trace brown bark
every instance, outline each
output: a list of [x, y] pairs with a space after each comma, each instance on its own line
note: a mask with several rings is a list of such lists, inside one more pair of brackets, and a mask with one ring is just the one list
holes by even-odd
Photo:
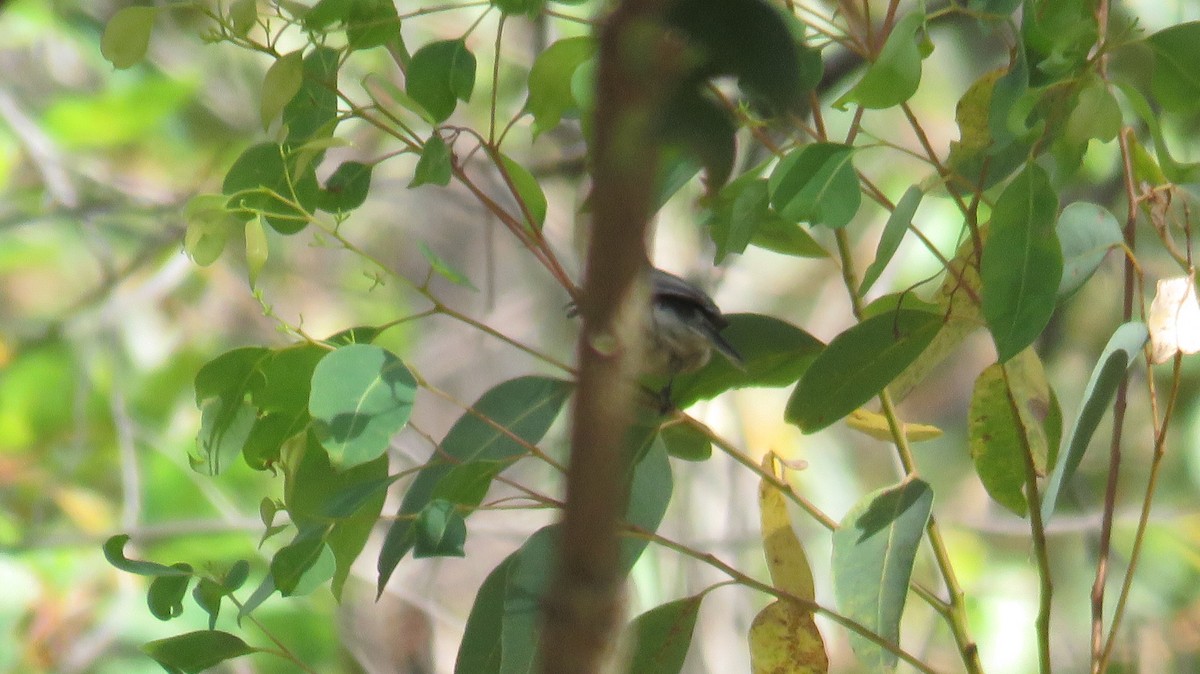
[[593, 166], [592, 229], [580, 308], [583, 322], [578, 348], [579, 376], [573, 411], [572, 447], [561, 533], [559, 567], [546, 601], [540, 660], [541, 671], [547, 674], [587, 674], [600, 671], [612, 650], [610, 646], [621, 611], [620, 591], [623, 579], [619, 564], [619, 528], [628, 500], [629, 455], [624, 440], [641, 392], [636, 382], [642, 359], [642, 316], [648, 300], [643, 275], [648, 263], [645, 242], [649, 219], [653, 213], [659, 150], [658, 127], [661, 111], [678, 78], [680, 46], [663, 27], [662, 18], [671, 0], [624, 0], [601, 29], [592, 162]]

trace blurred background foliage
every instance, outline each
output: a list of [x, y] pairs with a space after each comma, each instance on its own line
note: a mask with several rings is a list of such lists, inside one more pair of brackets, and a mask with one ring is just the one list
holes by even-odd
[[[162, 560], [255, 560], [261, 573], [259, 494], [282, 488], [273, 476], [239, 466], [215, 480], [191, 471], [187, 459], [200, 421], [191, 384], [200, 364], [237, 345], [291, 343], [283, 325], [320, 337], [352, 325], [381, 323], [412, 313], [413, 296], [379, 278], [369, 264], [314, 234], [270, 239], [270, 261], [252, 292], [236, 245], [215, 265], [200, 269], [183, 252], [183, 204], [197, 192], [217, 192], [227, 166], [250, 144], [263, 139], [256, 95], [269, 59], [225, 46], [206, 46], [204, 18], [185, 10], [159, 13], [146, 64], [115, 72], [97, 48], [105, 20], [127, 2], [11, 0], [0, 5], [0, 394], [0, 672], [154, 672], [160, 669], [136, 649], [145, 641], [207, 626], [207, 616], [193, 608], [172, 624], [159, 623], [145, 611], [145, 585], [105, 564], [99, 544], [116, 531], [136, 534], [137, 555]], [[374, 603], [372, 554], [342, 607], [323, 589], [303, 598], [269, 601], [257, 615], [319, 672], [448, 671], [476, 588], [493, 565], [551, 515], [483, 512], [473, 520], [467, 559], [407, 560], [382, 600]], [[425, 243], [471, 277], [478, 291], [436, 281], [445, 304], [569, 362], [575, 326], [561, 313], [567, 299], [461, 188], [407, 190], [415, 157], [379, 164], [368, 202], [342, 230], [361, 248], [418, 283], [427, 269], [418, 244]], [[1032, 672], [1036, 581], [1025, 523], [991, 503], [971, 468], [963, 427], [973, 379], [993, 357], [982, 333], [903, 404], [904, 418], [940, 426], [946, 434], [916, 447], [922, 475], [932, 484], [988, 672]], [[1118, 655], [1126, 671], [1183, 672], [1200, 670], [1200, 442], [1200, 366], [1187, 361], [1178, 417]], [[695, 185], [664, 208], [654, 248], [659, 265], [705, 280], [724, 310], [775, 314], [827, 340], [845, 328], [852, 313], [834, 263], [797, 260], [754, 249], [711, 272], [712, 243], [696, 224]], [[795, 486], [828, 513], [841, 514], [864, 492], [895, 480], [894, 458], [884, 444], [838, 426], [809, 437], [782, 423], [787, 390], [746, 390], [693, 410], [756, 456], [770, 450], [809, 462]], [[761, 574], [755, 478], [719, 454], [706, 463], [676, 463], [676, 496], [663, 531]], [[1065, 672], [1082, 665], [1106, 454], [1092, 451], [1050, 532], [1056, 583], [1055, 646]], [[447, 318], [435, 318], [387, 333], [381, 340], [458, 400], [471, 400], [499, 381], [548, 367], [527, 355]], [[1038, 346], [1066, 414], [1071, 414], [1120, 304], [1120, 258], [1111, 254], [1097, 276], [1059, 312]], [[957, 138], [953, 107], [971, 81], [1008, 60], [1003, 39], [966, 20], [940, 25], [913, 107], [939, 152]], [[544, 231], [578, 272], [581, 145], [578, 134], [551, 132], [531, 141], [526, 118], [509, 147], [539, 178], [551, 204]], [[706, 598], [687, 671], [745, 672], [747, 627], [764, 599], [726, 588]], [[1122, 573], [1152, 447], [1144, 370], [1136, 367], [1117, 523], [1113, 577]], [[658, 550], [636, 567], [630, 608], [644, 609], [724, 580], [707, 567]], [[547, 38], [585, 32], [577, 24], [513, 21], [500, 52], [498, 99], [516, 108], [530, 64]], [[393, 465], [418, 466], [429, 449], [424, 436], [441, 437], [462, 408], [427, 396], [418, 399], [413, 426], [394, 442]], [[1116, 144], [1091, 142], [1073, 192], [1123, 213]], [[949, 641], [928, 606], [910, 601], [903, 644], [949, 672], [958, 666], [957, 654], [926, 649]], [[889, 152], [862, 151], [855, 164], [895, 200], [926, 168]], [[874, 292], [901, 290], [939, 271], [938, 262], [909, 240]], [[1196, 2], [1114, 2], [1149, 32], [1200, 16]], [[929, 197], [917, 215], [923, 231], [945, 252], [953, 250], [962, 223], [948, 199]], [[829, 603], [828, 534], [801, 518], [800, 527], [818, 574], [818, 600]], [[376, 129], [353, 123], [339, 131], [353, 141], [338, 156], [371, 159], [393, 149]], [[887, 212], [871, 206], [850, 227], [856, 258], [870, 260]], [[414, 18], [404, 26], [419, 42], [462, 34], [461, 14]], [[870, 115], [863, 132], [915, 148], [899, 111]], [[1182, 160], [1200, 160], [1195, 120], [1174, 120], [1167, 132]], [[379, 50], [355, 54], [346, 82], [395, 69]], [[843, 631], [821, 622], [837, 671], [854, 671]], [[222, 666], [229, 672], [287, 672], [283, 660], [259, 654]], [[482, 29], [471, 37], [482, 72], [491, 72], [495, 54]], [[1174, 273], [1169, 259], [1139, 258], [1148, 279]], [[852, 115], [829, 110], [830, 136], [844, 135]], [[464, 125], [483, 126], [487, 115], [478, 105], [462, 111]], [[546, 444], [562, 455], [563, 432], [557, 428]], [[925, 559], [915, 575], [933, 577]]]

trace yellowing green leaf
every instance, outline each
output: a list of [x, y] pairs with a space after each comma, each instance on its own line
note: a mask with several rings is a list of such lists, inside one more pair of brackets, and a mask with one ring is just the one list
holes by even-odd
[[[815, 602], [815, 592], [812, 572], [803, 546], [793, 530], [785, 499], [779, 488], [763, 477], [759, 485], [759, 501], [763, 546], [774, 587], [803, 599]], [[768, 454], [762, 461], [763, 470], [777, 476], [773, 454]]]
[[[851, 413], [846, 419], [847, 426], [876, 439], [888, 442], [894, 441], [890, 428], [884, 415], [860, 408]], [[904, 422], [903, 431], [907, 439], [912, 442], [916, 442], [938, 438], [942, 435], [942, 430], [935, 426], [925, 424]]]
[[752, 674], [823, 674], [829, 671], [829, 664], [823, 641], [812, 614], [793, 602], [784, 600], [777, 600], [768, 605], [756, 615], [752, 623], [749, 635]]

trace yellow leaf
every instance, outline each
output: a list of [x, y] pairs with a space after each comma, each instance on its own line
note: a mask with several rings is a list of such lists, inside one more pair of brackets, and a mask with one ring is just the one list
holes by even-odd
[[[774, 587], [810, 601], [815, 599], [814, 583], [811, 569], [802, 545], [792, 528], [784, 496], [776, 486], [764, 479], [760, 483], [759, 493], [763, 546]], [[763, 458], [763, 469], [775, 474], [774, 456], [769, 454]]]
[[749, 634], [752, 674], [823, 674], [828, 672], [829, 665], [822, 638], [812, 614], [791, 601], [777, 600], [766, 606], [753, 620]]
[[[846, 419], [847, 426], [880, 440], [891, 442], [893, 438], [885, 416], [881, 414], [865, 410], [860, 408], [851, 413]], [[933, 439], [942, 436], [942, 431], [938, 427], [926, 424], [912, 423], [903, 423], [903, 429], [908, 441], [916, 442]]]

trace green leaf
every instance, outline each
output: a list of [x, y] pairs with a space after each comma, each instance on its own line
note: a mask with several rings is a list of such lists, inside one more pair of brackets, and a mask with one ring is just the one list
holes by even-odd
[[277, 551], [271, 561], [270, 570], [276, 586], [284, 597], [308, 594], [312, 590], [311, 583], [302, 582], [310, 570], [319, 569], [318, 565], [326, 555], [330, 555], [320, 531], [301, 531], [291, 543]]
[[806, 370], [788, 401], [785, 418], [806, 433], [815, 432], [837, 421], [873, 398], [923, 352], [942, 326], [941, 315], [913, 309], [900, 309], [869, 318], [835, 337]]
[[237, 636], [221, 631], [204, 630], [192, 632], [144, 644], [140, 649], [165, 668], [169, 673], [198, 674], [226, 660], [261, 651], [248, 645]]
[[751, 243], [761, 248], [785, 255], [810, 258], [828, 257], [829, 253], [809, 234], [798, 224], [784, 220], [772, 208], [764, 220], [759, 223], [751, 239]]
[[717, 195], [708, 224], [711, 236], [716, 246], [715, 263], [721, 263], [728, 254], [741, 254], [751, 242], [759, 224], [771, 216], [767, 180], [748, 173], [727, 184]]
[[921, 53], [915, 37], [917, 32], [923, 25], [925, 18], [921, 12], [914, 12], [904, 16], [895, 24], [875, 62], [870, 65], [860, 81], [848, 92], [834, 103], [835, 107], [844, 108], [847, 103], [857, 103], [868, 109], [883, 109], [895, 106], [908, 100], [917, 90], [921, 77]]
[[273, 120], [280, 115], [285, 107], [300, 91], [304, 77], [303, 50], [297, 50], [278, 58], [270, 67], [265, 74], [261, 92], [260, 116], [264, 131], [268, 128]]
[[[912, 479], [895, 486], [875, 491], [862, 498], [847, 514], [833, 534], [832, 564], [835, 595], [842, 613], [864, 625], [890, 643], [900, 643], [899, 629], [915, 556], [931, 511], [933, 494], [928, 484], [918, 479]], [[876, 672], [893, 671], [898, 660], [895, 655], [851, 632], [850, 644], [866, 670]]]
[[455, 465], [440, 479], [432, 493], [433, 501], [443, 500], [456, 505], [471, 507], [478, 506], [486, 495], [492, 481], [509, 463], [505, 461], [491, 461], [483, 460]]
[[268, 258], [269, 248], [261, 216], [247, 220], [244, 228], [245, 248], [245, 255], [247, 266], [249, 286], [256, 289], [258, 277]]
[[[331, 137], [338, 121], [338, 70], [340, 63], [340, 51], [327, 47], [316, 47], [303, 60], [304, 79], [298, 93], [289, 100], [283, 110], [283, 122], [288, 130], [286, 145], [290, 148], [295, 148], [313, 140]], [[296, 170], [301, 175], [311, 172]], [[315, 193], [315, 177], [313, 183]]]
[[307, 225], [317, 201], [319, 189], [312, 169], [297, 174], [295, 165], [282, 146], [272, 143], [261, 143], [244, 151], [230, 168], [223, 183], [222, 192], [230, 197], [228, 207], [249, 217], [259, 213], [263, 214], [272, 228], [283, 234], [293, 234], [300, 231]]
[[245, 600], [239, 609], [237, 617], [239, 625], [243, 618], [249, 615], [276, 592], [273, 576], [268, 572], [249, 598]]
[[126, 534], [118, 534], [107, 539], [103, 546], [104, 555], [109, 564], [122, 571], [138, 575], [152, 577], [191, 576], [191, 569], [183, 570], [180, 564], [169, 566], [153, 562], [137, 560], [131, 560], [125, 557], [123, 551], [124, 545], [130, 540], [130, 536]]
[[1147, 37], [1146, 42], [1154, 52], [1155, 58], [1152, 86], [1155, 97], [1169, 111], [1179, 113], [1193, 112], [1200, 108], [1200, 74], [1197, 70], [1197, 65], [1200, 61], [1200, 22], [1193, 21], [1172, 26]]
[[309, 411], [314, 421], [314, 427], [335, 468], [348, 468], [373, 460], [385, 452], [392, 436], [407, 424], [412, 409], [417, 383], [402, 361], [389, 351], [373, 345], [353, 344], [338, 349], [325, 356], [318, 364], [313, 374]]
[[185, 563], [177, 563], [172, 566], [187, 575], [158, 576], [154, 578], [148, 589], [147, 602], [150, 613], [159, 620], [166, 621], [180, 616], [183, 611], [183, 600], [191, 580], [192, 567]]
[[669, 455], [676, 458], [691, 461], [704, 461], [711, 457], [712, 451], [711, 440], [691, 424], [683, 423], [668, 423], [661, 428], [660, 435]]
[[1154, 142], [1155, 152], [1163, 174], [1172, 181], [1178, 183], [1197, 182], [1200, 178], [1200, 162], [1180, 163], [1172, 156], [1163, 133], [1159, 115], [1153, 111], [1145, 97], [1132, 86], [1121, 84], [1116, 84], [1124, 95], [1130, 107], [1147, 126]]
[[264, 412], [273, 412], [292, 416], [307, 415], [313, 373], [317, 365], [331, 351], [315, 344], [302, 343], [268, 352], [263, 358], [257, 359], [255, 372], [257, 382], [250, 391], [251, 402]]
[[227, 240], [241, 222], [226, 209], [228, 199], [224, 195], [202, 194], [190, 199], [184, 209], [184, 218], [187, 224], [184, 242], [184, 249], [195, 263], [201, 266], [208, 266], [217, 260], [223, 251]]
[[520, 551], [511, 554], [491, 571], [479, 589], [467, 620], [457, 654], [454, 670], [454, 674], [500, 674], [501, 646], [499, 636], [502, 630], [504, 615], [504, 599], [508, 577]]
[[475, 290], [478, 290], [463, 273], [448, 263], [434, 252], [426, 243], [422, 242], [418, 245], [422, 254], [430, 265], [431, 269], [439, 275], [455, 284]]
[[777, 165], [769, 179], [772, 205], [784, 219], [794, 222], [806, 222], [836, 228], [844, 226], [855, 216], [861, 201], [858, 179], [852, 163], [852, 147], [830, 143], [816, 143], [790, 153]]
[[209, 615], [209, 630], [215, 629], [216, 622], [219, 616], [222, 598], [228, 593], [222, 585], [207, 578], [201, 578], [194, 589], [192, 595], [197, 605]]
[[245, 37], [256, 24], [258, 18], [257, 5], [257, 0], [234, 0], [229, 7], [228, 21], [231, 25], [234, 34], [240, 37]]
[[215, 476], [231, 464], [236, 456], [242, 453], [256, 420], [255, 409], [247, 403], [238, 402], [230, 409], [222, 400], [210, 399], [201, 406], [201, 426], [197, 435], [196, 454], [188, 456], [192, 469], [207, 475]]
[[[630, 497], [624, 520], [629, 524], [647, 532], [656, 532], [668, 507], [673, 491], [673, 476], [665, 445], [658, 437], [639, 462], [635, 465], [630, 490]], [[649, 543], [648, 539], [640, 537], [624, 537], [621, 542], [620, 570], [623, 575], [629, 573]]]
[[786, 322], [773, 317], [756, 314], [732, 314], [726, 316], [730, 324], [721, 333], [744, 357], [743, 369], [739, 369], [724, 358], [714, 357], [701, 370], [677, 376], [673, 386], [673, 399], [680, 408], [685, 408], [700, 400], [710, 399], [730, 389], [754, 387], [779, 387], [791, 385], [798, 380], [824, 346], [821, 342], [806, 332]]
[[439, 484], [452, 470], [455, 464], [467, 464], [478, 461], [496, 461], [507, 462], [526, 453], [525, 445], [539, 442], [559, 413], [572, 389], [570, 382], [540, 377], [522, 377], [501, 383], [484, 394], [453, 426], [428, 464], [408, 487], [398, 513], [389, 530], [378, 560], [379, 577], [378, 588], [380, 592], [401, 559], [413, 548], [414, 534], [411, 518], [430, 503]]
[[1064, 453], [1054, 467], [1042, 496], [1042, 516], [1044, 521], [1048, 521], [1054, 511], [1064, 485], [1073, 476], [1081, 461], [1090, 441], [1130, 364], [1141, 355], [1142, 349], [1150, 335], [1144, 323], [1129, 322], [1118, 327], [1107, 344], [1091, 374], [1084, 391], [1082, 406], [1067, 437]]
[[373, 165], [354, 161], [346, 161], [341, 164], [330, 177], [320, 195], [317, 207], [330, 213], [345, 213], [361, 206], [365, 201], [369, 191]]
[[111, 17], [106, 25], [101, 39], [100, 48], [101, 53], [116, 69], [126, 69], [142, 61], [147, 51], [151, 32], [158, 9], [154, 7], [132, 6], [120, 10]]
[[865, 296], [880, 276], [898, 249], [911, 224], [912, 220], [924, 194], [918, 186], [908, 188], [890, 215], [882, 233], [877, 249], [875, 258], [865, 271], [858, 290], [859, 297]]
[[1047, 325], [1054, 310], [1063, 269], [1063, 256], [1054, 228], [1058, 207], [1058, 199], [1044, 171], [1036, 164], [1030, 163], [1001, 193], [993, 209], [990, 231], [981, 260], [982, 310], [995, 341], [1000, 362], [1006, 361], [1031, 344]]
[[509, 181], [514, 195], [523, 206], [520, 210], [526, 227], [533, 231], [540, 231], [544, 223], [547, 210], [547, 200], [538, 182], [528, 170], [505, 155], [500, 153], [501, 166]]
[[1101, 80], [1093, 79], [1083, 88], [1068, 119], [1064, 136], [1066, 140], [1078, 144], [1085, 144], [1092, 139], [1097, 139], [1103, 142], [1109, 142], [1115, 139], [1120, 130], [1122, 122], [1122, 114], [1116, 99]]
[[446, 556], [461, 557], [465, 556], [464, 546], [467, 533], [466, 523], [463, 517], [457, 510], [455, 504], [448, 501], [435, 499], [423, 508], [417, 517], [415, 528], [414, 558], [421, 558]]
[[677, 674], [682, 671], [687, 652], [691, 643], [698, 612], [704, 595], [700, 594], [663, 604], [638, 616], [632, 624], [635, 640], [633, 655], [627, 671], [639, 674]]
[[973, 239], [968, 238], [959, 245], [933, 298], [939, 312], [944, 318], [944, 324], [928, 347], [887, 389], [896, 401], [901, 400], [931, 373], [941, 363], [962, 344], [965, 339], [983, 326], [979, 305], [980, 280], [978, 270], [978, 257]]
[[798, 103], [806, 82], [811, 82], [810, 73], [801, 73], [801, 64], [813, 68], [812, 58], [802, 59], [798, 50], [797, 41], [785, 20], [783, 12], [761, 0], [682, 0], [672, 4], [667, 21], [689, 38], [700, 58], [695, 71], [710, 76], [731, 75], [737, 77], [742, 89], [779, 110], [784, 110]]
[[432, 42], [422, 47], [412, 56], [407, 73], [406, 93], [426, 109], [438, 123], [446, 120], [453, 112], [459, 99], [468, 103], [474, 86], [476, 69], [476, 58], [468, 49], [463, 39]]
[[423, 147], [420, 157], [414, 171], [414, 176], [407, 187], [412, 188], [425, 184], [433, 184], [443, 186], [448, 185], [452, 176], [452, 159], [450, 151], [447, 145], [440, 135], [433, 133]]
[[353, 563], [361, 552], [379, 516], [385, 501], [387, 488], [400, 476], [389, 476], [386, 455], [342, 471], [335, 469], [319, 442], [310, 433], [306, 441], [288, 453], [284, 464], [285, 484], [285, 503], [293, 523], [303, 530], [326, 529], [324, 539], [331, 552], [333, 585], [332, 590], [338, 598]]
[[662, 113], [662, 136], [667, 145], [676, 147], [699, 162], [705, 172], [705, 184], [710, 195], [726, 183], [733, 170], [736, 154], [735, 124], [726, 108], [705, 91], [692, 87], [687, 87], [676, 92]]
[[597, 46], [596, 39], [590, 35], [557, 40], [536, 57], [528, 78], [528, 98], [526, 109], [534, 116], [533, 131], [534, 137], [557, 126], [565, 113], [578, 111], [579, 105], [571, 91], [572, 80], [578, 67], [595, 54]]
[[544, 4], [545, 0], [491, 0], [491, 4], [498, 9], [504, 14], [509, 16], [516, 15], [523, 15], [531, 18], [538, 16]]
[[[501, 672], [532, 672], [540, 636], [539, 632], [546, 591], [558, 562], [558, 525], [550, 525], [534, 533], [521, 548], [508, 575], [504, 604], [504, 614], [500, 636], [501, 650]], [[672, 488], [670, 465], [661, 442], [655, 441], [644, 459], [635, 466], [625, 519], [629, 524], [651, 532], [656, 531], [670, 499]], [[640, 537], [623, 537], [621, 543], [620, 572], [623, 577], [630, 571], [649, 541]]]
[[346, 27], [346, 31], [349, 47], [353, 50], [362, 50], [384, 45], [400, 40], [400, 20], [393, 0], [356, 0], [350, 4]]
[[1063, 273], [1056, 293], [1058, 298], [1069, 297], [1088, 280], [1099, 266], [1110, 249], [1121, 246], [1125, 241], [1120, 227], [1112, 213], [1102, 206], [1086, 202], [1075, 202], [1064, 208], [1059, 217], [1055, 228], [1063, 255]]

